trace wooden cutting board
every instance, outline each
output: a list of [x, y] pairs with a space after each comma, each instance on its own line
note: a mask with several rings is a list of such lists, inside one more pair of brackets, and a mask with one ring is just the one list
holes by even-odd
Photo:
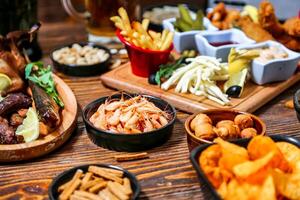
[[147, 78], [144, 78], [136, 76], [131, 72], [130, 63], [127, 63], [101, 76], [101, 79], [104, 84], [110, 87], [131, 93], [142, 93], [151, 95], [162, 98], [167, 101], [174, 106], [179, 109], [185, 111], [189, 113], [194, 113], [202, 111], [209, 109], [218, 108], [232, 108], [248, 112], [253, 112], [263, 105], [300, 80], [300, 73], [295, 74], [289, 79], [287, 81], [270, 84], [268, 84], [261, 86], [255, 84], [250, 81], [246, 83], [242, 96], [239, 98], [231, 98], [231, 106], [223, 106], [201, 96], [197, 96], [192, 94], [185, 94], [177, 93], [172, 89], [165, 91], [159, 88], [159, 86], [149, 84]]

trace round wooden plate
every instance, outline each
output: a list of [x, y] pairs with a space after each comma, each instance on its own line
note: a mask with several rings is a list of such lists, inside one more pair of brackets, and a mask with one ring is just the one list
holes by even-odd
[[60, 146], [70, 137], [71, 133], [75, 130], [76, 126], [77, 112], [77, 102], [75, 96], [72, 91], [66, 83], [56, 75], [53, 75], [57, 90], [65, 106], [62, 112], [62, 122], [58, 128], [53, 132], [49, 134], [45, 137], [29, 143], [13, 144], [6, 145], [0, 144], [0, 162], [6, 162], [19, 161], [26, 160], [38, 157], [46, 154], [52, 151]]

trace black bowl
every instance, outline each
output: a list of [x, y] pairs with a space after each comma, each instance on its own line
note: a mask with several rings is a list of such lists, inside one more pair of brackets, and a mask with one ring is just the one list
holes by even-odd
[[58, 71], [68, 75], [75, 76], [94, 76], [102, 73], [108, 70], [111, 58], [111, 54], [109, 50], [105, 47], [94, 43], [78, 43], [79, 45], [84, 46], [89, 45], [87, 46], [92, 46], [92, 47], [105, 50], [105, 52], [109, 54], [109, 56], [107, 60], [106, 61], [90, 65], [84, 65], [68, 64], [64, 64], [60, 63], [53, 58], [53, 52], [60, 49], [64, 47], [71, 47], [73, 44], [66, 45], [56, 49], [51, 52], [50, 57], [52, 61], [54, 68]]
[[48, 190], [49, 199], [52, 200], [57, 200], [59, 195], [58, 190], [59, 186], [60, 186], [67, 182], [71, 180], [77, 169], [80, 169], [84, 171], [82, 172], [87, 172], [89, 166], [93, 165], [94, 166], [109, 168], [118, 170], [123, 171], [125, 177], [129, 178], [133, 192], [132, 198], [130, 199], [134, 200], [137, 199], [140, 193], [140, 186], [135, 176], [126, 170], [120, 167], [111, 165], [101, 164], [91, 164], [87, 165], [83, 165], [72, 168], [63, 172], [54, 178]]
[[[146, 150], [154, 147], [159, 146], [166, 142], [170, 137], [172, 133], [173, 128], [176, 117], [176, 111], [174, 107], [169, 104], [165, 101], [159, 98], [147, 95], [142, 95], [155, 104], [158, 108], [162, 109], [171, 114], [172, 117], [168, 124], [158, 129], [148, 132], [141, 133], [135, 134], [119, 134], [113, 133], [103, 130], [96, 128], [89, 120], [92, 115], [97, 109], [100, 105], [104, 103], [107, 98], [120, 99], [122, 94], [114, 94], [116, 95], [102, 97], [92, 102], [85, 107], [83, 111], [83, 117], [86, 127], [88, 135], [92, 142], [101, 147], [117, 151], [123, 151], [132, 152]], [[139, 94], [123, 94], [125, 98], [130, 98]]]
[[297, 116], [297, 117], [300, 122], [300, 90], [298, 90], [294, 95], [294, 106]]
[[[190, 157], [191, 162], [198, 175], [199, 182], [203, 183], [204, 181], [205, 185], [201, 184], [201, 188], [203, 185], [204, 194], [206, 195], [204, 199], [217, 199], [221, 200], [221, 197], [220, 197], [215, 189], [208, 179], [203, 171], [199, 165], [198, 160], [199, 157], [202, 152], [203, 151], [212, 144], [205, 144], [197, 147], [191, 152]], [[271, 137], [275, 142], [279, 142], [281, 141], [290, 143], [300, 148], [300, 141], [297, 139], [292, 137], [280, 135], [272, 135], [268, 137]], [[243, 147], [247, 147], [248, 144], [251, 139], [239, 139], [241, 140], [231, 141], [231, 142], [238, 145]], [[210, 191], [210, 193], [205, 191]]]

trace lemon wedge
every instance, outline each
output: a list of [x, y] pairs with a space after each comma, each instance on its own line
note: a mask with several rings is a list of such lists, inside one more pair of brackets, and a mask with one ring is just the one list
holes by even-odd
[[23, 121], [22, 125], [19, 126], [16, 131], [16, 135], [20, 135], [23, 136], [25, 142], [30, 142], [36, 140], [39, 136], [39, 121], [37, 113], [35, 109], [31, 107], [27, 110], [26, 117]]
[[6, 74], [0, 73], [0, 91], [4, 91], [5, 90], [10, 86], [12, 85], [12, 81]]

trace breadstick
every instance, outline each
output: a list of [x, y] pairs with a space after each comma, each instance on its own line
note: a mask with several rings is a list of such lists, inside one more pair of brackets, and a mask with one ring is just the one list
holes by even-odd
[[149, 156], [147, 152], [143, 152], [141, 153], [133, 154], [129, 154], [117, 155], [113, 157], [119, 162], [126, 161], [128, 161], [142, 159], [149, 158]]
[[73, 192], [77, 189], [77, 186], [78, 188], [81, 182], [80, 179], [78, 179], [74, 181], [69, 187], [65, 188], [65, 190], [59, 195], [59, 199], [61, 200], [65, 200], [69, 199], [69, 198]]
[[112, 182], [110, 180], [107, 184], [108, 189], [116, 196], [120, 199], [123, 200], [125, 200], [129, 199], [129, 196], [127, 195], [120, 189], [119, 185], [116, 184], [116, 182]]
[[89, 182], [93, 174], [91, 172], [87, 172], [84, 176], [82, 180], [81, 186], [80, 189], [84, 187], [83, 186], [87, 184], [87, 182]]
[[103, 182], [98, 183], [89, 189], [90, 190], [88, 191], [93, 193], [97, 192], [102, 189], [106, 187], [107, 185], [107, 183], [103, 181]]
[[83, 173], [83, 171], [81, 169], [77, 169], [76, 173], [75, 174], [72, 179], [68, 182], [67, 182], [59, 187], [58, 190], [58, 192], [62, 192], [65, 188], [71, 185], [76, 179], [80, 178]]
[[115, 176], [117, 175], [107, 173], [107, 171], [105, 171], [102, 169], [98, 167], [92, 166], [91, 165], [88, 169], [88, 171], [89, 171], [98, 175], [104, 178], [115, 181], [121, 184], [123, 183], [123, 179], [120, 179], [122, 178]]
[[83, 197], [93, 200], [104, 200], [99, 196], [98, 195], [83, 191], [77, 190], [74, 192], [74, 195], [81, 196], [79, 197]]
[[126, 194], [131, 195], [132, 193], [131, 184], [129, 179], [127, 178], [123, 178], [123, 186]]
[[74, 195], [74, 194], [70, 196], [70, 200], [90, 200], [90, 199], [80, 196]]
[[111, 173], [118, 177], [123, 177], [123, 173], [124, 175], [123, 171], [112, 169], [106, 168], [96, 167], [102, 170], [108, 172], [106, 173]]
[[80, 188], [80, 190], [84, 190], [83, 191], [88, 189], [103, 181], [103, 179], [98, 179], [100, 178], [87, 182], [84, 186], [83, 184]]
[[119, 200], [115, 195], [108, 190], [108, 188], [105, 188], [105, 189], [99, 192], [99, 196], [104, 200]]

